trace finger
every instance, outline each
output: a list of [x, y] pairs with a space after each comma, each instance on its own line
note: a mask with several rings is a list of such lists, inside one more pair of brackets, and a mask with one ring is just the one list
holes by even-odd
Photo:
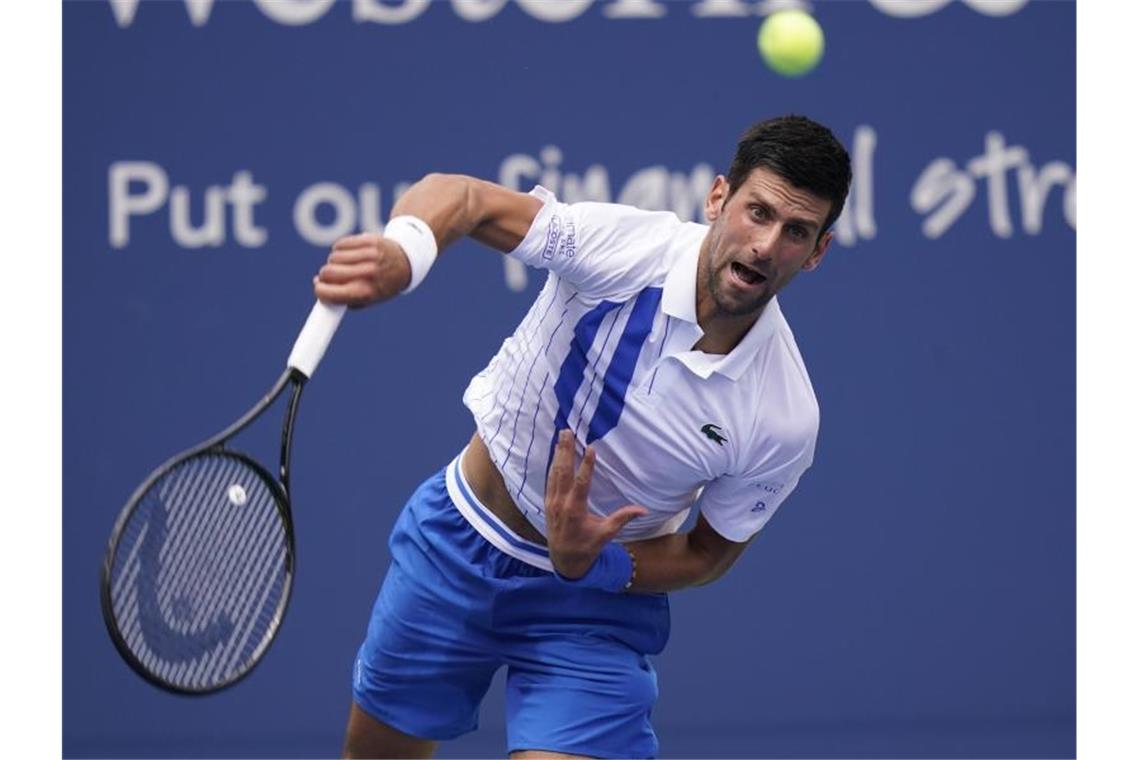
[[326, 264], [318, 272], [317, 279], [328, 284], [343, 284], [354, 281], [370, 282], [376, 276], [377, 270], [373, 264], [359, 263], [361, 264]]
[[648, 509], [642, 506], [630, 505], [619, 509], [609, 515], [604, 521], [604, 530], [609, 537], [616, 535], [627, 524], [634, 519], [648, 514]]
[[330, 263], [350, 265], [367, 262], [372, 262], [377, 260], [379, 256], [376, 248], [372, 247], [356, 247], [358, 248], [340, 249], [334, 249], [330, 254], [327, 260]]
[[366, 232], [347, 236], [340, 238], [333, 243], [333, 250], [340, 250], [374, 246], [381, 237], [378, 233]]
[[547, 475], [546, 488], [546, 503], [547, 507], [551, 506], [552, 502], [556, 500], [558, 496], [559, 480], [559, 465], [563, 456], [562, 435], [560, 430], [556, 435], [554, 449]]
[[596, 452], [592, 446], [587, 446], [582, 462], [574, 478], [573, 485], [573, 491], [576, 498], [584, 503], [587, 496], [594, 469], [596, 457]]
[[355, 307], [363, 306], [371, 302], [370, 295], [371, 291], [366, 284], [358, 281], [341, 284], [334, 284], [322, 282], [318, 278], [314, 278], [314, 293], [317, 299], [328, 304], [343, 304]]
[[561, 496], [570, 489], [570, 480], [573, 473], [573, 444], [570, 438], [570, 431], [565, 430], [559, 432], [559, 443], [554, 450], [554, 487], [557, 493]]
[[554, 498], [559, 498], [569, 490], [572, 475], [573, 459], [572, 438], [569, 430], [563, 430], [559, 433], [548, 481], [553, 489]]

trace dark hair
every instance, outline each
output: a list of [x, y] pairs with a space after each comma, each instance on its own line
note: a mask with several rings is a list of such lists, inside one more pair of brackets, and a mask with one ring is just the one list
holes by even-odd
[[830, 201], [831, 208], [820, 233], [830, 228], [843, 209], [851, 181], [850, 159], [846, 150], [829, 129], [803, 116], [789, 115], [763, 121], [751, 126], [741, 137], [727, 177], [730, 196], [738, 189], [755, 168], [768, 168], [798, 188]]

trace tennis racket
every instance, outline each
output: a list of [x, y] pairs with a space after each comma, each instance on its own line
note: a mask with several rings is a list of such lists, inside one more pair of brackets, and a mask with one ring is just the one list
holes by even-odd
[[[255, 406], [222, 432], [160, 465], [134, 492], [116, 520], [103, 564], [100, 590], [103, 615], [112, 640], [125, 661], [147, 681], [166, 690], [186, 694], [204, 694], [224, 689], [248, 675], [266, 652], [281, 624], [290, 596], [294, 574], [294, 537], [289, 488], [290, 461], [294, 424], [303, 387], [319, 363], [342, 318], [345, 306], [330, 306], [317, 301], [294, 345], [284, 373]], [[281, 436], [280, 459], [276, 476], [249, 455], [228, 447], [232, 438], [252, 423], [288, 390], [288, 399]]]

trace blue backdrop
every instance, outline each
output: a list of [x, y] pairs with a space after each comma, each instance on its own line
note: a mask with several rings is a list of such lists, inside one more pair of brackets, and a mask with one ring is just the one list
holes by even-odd
[[[113, 520], [136, 484], [162, 459], [228, 424], [275, 379], [311, 303], [311, 279], [337, 235], [382, 224], [401, 188], [429, 171], [464, 172], [525, 189], [540, 181], [567, 200], [620, 200], [697, 219], [708, 182], [727, 167], [737, 135], [753, 120], [794, 111], [828, 123], [853, 152], [856, 184], [825, 266], [798, 279], [781, 299], [821, 400], [822, 425], [814, 468], [730, 574], [711, 586], [673, 594], [673, 640], [656, 662], [662, 687], [656, 715], [664, 757], [1059, 757], [1075, 755], [1075, 5], [1070, 2], [895, 0], [814, 3], [828, 46], [820, 68], [802, 79], [779, 78], [758, 59], [754, 35], [770, 4], [730, 0], [678, 3], [655, 0], [394, 0], [247, 2], [65, 2], [63, 18], [64, 401], [63, 744], [65, 756], [335, 756], [349, 705], [349, 669], [388, 559], [385, 538], [407, 494], [462, 446], [473, 428], [459, 395], [525, 311], [541, 282], [470, 241], [456, 245], [415, 295], [347, 317], [302, 403], [294, 460], [299, 573], [290, 610], [267, 660], [242, 684], [213, 698], [183, 699], [151, 688], [122, 664], [102, 627], [96, 574]], [[499, 680], [485, 703], [479, 733], [442, 747], [441, 756], [501, 756], [505, 748]], [[274, 456], [273, 423], [246, 437], [255, 451]]]

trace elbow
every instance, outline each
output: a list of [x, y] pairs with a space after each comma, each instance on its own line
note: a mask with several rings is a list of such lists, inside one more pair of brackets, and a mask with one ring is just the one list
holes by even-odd
[[698, 530], [688, 533], [689, 550], [697, 559], [697, 576], [693, 585], [701, 586], [710, 584], [726, 574], [743, 552], [748, 543], [730, 542], [724, 539], [709, 542]]
[[699, 550], [695, 555], [696, 562], [690, 565], [690, 578], [688, 584], [695, 587], [708, 585], [722, 577], [731, 566], [732, 562], [725, 562], [721, 558]]
[[732, 562], [711, 561], [705, 565], [704, 571], [695, 585], [702, 586], [710, 584], [724, 576], [732, 566]]

